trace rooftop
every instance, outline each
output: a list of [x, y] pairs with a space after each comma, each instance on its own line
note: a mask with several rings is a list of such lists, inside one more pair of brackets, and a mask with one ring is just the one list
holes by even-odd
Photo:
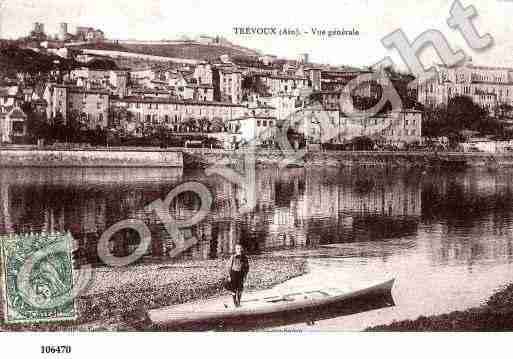
[[100, 94], [104, 94], [105, 95], [109, 94], [109, 92], [103, 89], [84, 89], [84, 88], [72, 85], [66, 85], [56, 84], [58, 85], [54, 85], [54, 87], [59, 88], [67, 88], [71, 90], [72, 92], [77, 93]]
[[150, 103], [173, 104], [194, 105], [215, 106], [238, 107], [243, 108], [247, 108], [246, 106], [239, 104], [234, 104], [229, 102], [207, 101], [201, 101], [184, 99], [172, 98], [145, 97], [137, 96], [129, 96], [121, 99], [113, 97], [113, 100], [118, 102], [135, 103], [139, 102], [142, 103]]
[[263, 115], [247, 115], [234, 119], [229, 120], [232, 121], [239, 121], [243, 120], [260, 119], [265, 119], [276, 120], [276, 118], [275, 116]]

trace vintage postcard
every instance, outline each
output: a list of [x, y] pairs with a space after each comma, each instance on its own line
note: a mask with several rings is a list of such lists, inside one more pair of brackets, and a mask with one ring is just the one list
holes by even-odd
[[[306, 4], [293, 1], [202, 1], [0, 0], [0, 237], [2, 252], [0, 331], [9, 335], [30, 332], [77, 333], [138, 333], [217, 332], [221, 338], [235, 332], [268, 333], [353, 332], [485, 332], [513, 330], [513, 40], [513, 1], [445, 0], [406, 2], [395, 0], [322, 0]], [[71, 341], [40, 341], [40, 355], [72, 355]]]

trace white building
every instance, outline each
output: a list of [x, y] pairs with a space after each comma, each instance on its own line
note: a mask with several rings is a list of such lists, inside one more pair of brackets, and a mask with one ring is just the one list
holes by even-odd
[[16, 138], [21, 138], [27, 135], [27, 123], [26, 125], [27, 118], [26, 114], [18, 107], [13, 107], [10, 111], [6, 112], [0, 112], [0, 143], [11, 143], [16, 142]]
[[255, 114], [257, 115], [250, 115], [239, 118], [230, 121], [229, 127], [233, 135], [235, 142], [250, 143], [256, 146], [267, 145], [272, 145], [276, 142], [277, 130], [277, 121], [275, 116], [265, 115]]
[[439, 65], [435, 66], [437, 75], [434, 79], [421, 84], [417, 85], [417, 91], [418, 101], [427, 106], [447, 105], [450, 99], [459, 96], [465, 96], [469, 97], [477, 104], [491, 112], [495, 110], [496, 106], [502, 104], [513, 104], [513, 68], [474, 66], [470, 60], [463, 65], [450, 68], [444, 65]]

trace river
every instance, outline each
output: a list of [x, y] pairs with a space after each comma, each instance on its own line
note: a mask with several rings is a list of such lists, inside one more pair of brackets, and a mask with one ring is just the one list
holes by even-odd
[[[513, 183], [513, 170], [468, 169], [459, 171], [355, 168], [305, 168], [283, 169], [268, 167], [257, 169], [253, 181], [247, 186], [238, 186], [217, 175], [208, 176], [200, 170], [164, 169], [65, 168], [55, 169], [13, 168], [0, 170], [0, 233], [25, 232], [45, 230], [71, 231], [79, 246], [75, 254], [77, 266], [87, 264], [102, 265], [96, 251], [98, 239], [107, 228], [121, 220], [132, 218], [143, 220], [151, 230], [152, 242], [142, 261], [165, 262], [180, 260], [198, 260], [223, 257], [232, 252], [235, 244], [240, 240], [251, 254], [262, 255], [303, 257], [309, 260], [310, 273], [280, 285], [278, 289], [329, 284], [334, 286], [396, 277], [393, 295], [396, 303], [394, 307], [323, 321], [312, 327], [299, 325], [292, 328], [330, 330], [359, 330], [371, 325], [466, 308], [477, 305], [513, 278]], [[158, 199], [163, 199], [175, 186], [193, 181], [204, 183], [213, 195], [212, 209], [205, 219], [185, 232], [201, 241], [178, 258], [168, 258], [175, 244], [155, 214], [144, 207]], [[178, 196], [171, 202], [170, 213], [177, 219], [188, 219], [201, 205], [200, 198], [189, 191]], [[128, 230], [113, 235], [111, 250], [116, 256], [126, 256], [140, 244], [137, 234]], [[249, 210], [244, 210], [254, 196], [257, 203]]]

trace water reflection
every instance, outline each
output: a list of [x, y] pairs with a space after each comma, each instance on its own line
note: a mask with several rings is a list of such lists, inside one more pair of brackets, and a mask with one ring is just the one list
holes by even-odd
[[[201, 171], [183, 172], [179, 169], [2, 169], [0, 173], [0, 229], [2, 233], [45, 230], [71, 230], [80, 248], [76, 254], [79, 263], [98, 263], [96, 244], [102, 232], [119, 220], [134, 218], [145, 220], [152, 233], [152, 244], [144, 260], [166, 261], [174, 243], [154, 213], [143, 208], [153, 201], [165, 197], [172, 188], [184, 181], [197, 180], [207, 185], [214, 194], [213, 210], [206, 220], [192, 228], [186, 235], [199, 237], [201, 243], [185, 253], [180, 259], [204, 259], [220, 257], [232, 252], [237, 241], [242, 241], [251, 253], [295, 249], [312, 250], [328, 244], [339, 250], [332, 255], [389, 258], [393, 255], [415, 251], [422, 253], [434, 264], [464, 263], [471, 267], [475, 260], [510, 260], [512, 252], [511, 241], [513, 214], [512, 171], [491, 172], [475, 170], [454, 173], [438, 172], [426, 175], [414, 170], [369, 169], [299, 168], [289, 169], [261, 168], [256, 171], [254, 188], [243, 188], [216, 176], [207, 176]], [[170, 210], [177, 219], [189, 218], [200, 206], [200, 199], [191, 193], [184, 193], [173, 201]], [[138, 244], [137, 234], [127, 231], [117, 233], [111, 242], [113, 254], [121, 256], [129, 254]], [[256, 193], [256, 208], [248, 214], [240, 211]]]

